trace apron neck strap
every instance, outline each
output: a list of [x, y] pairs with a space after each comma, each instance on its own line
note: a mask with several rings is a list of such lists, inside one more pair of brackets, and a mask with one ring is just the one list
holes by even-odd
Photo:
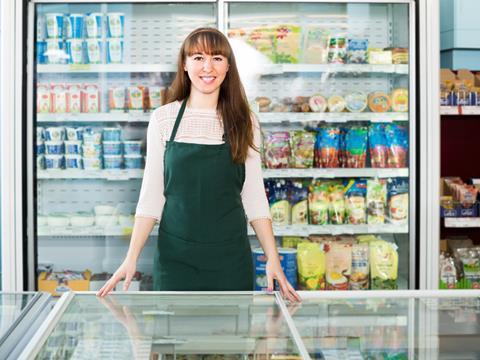
[[184, 100], [177, 115], [175, 123], [171, 134], [170, 141], [171, 142], [175, 141], [174, 140], [179, 126], [185, 110], [188, 98], [188, 97], [184, 99]]

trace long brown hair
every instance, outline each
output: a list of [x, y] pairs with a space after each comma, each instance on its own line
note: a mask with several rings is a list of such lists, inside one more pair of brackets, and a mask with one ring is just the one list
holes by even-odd
[[233, 161], [240, 164], [245, 163], [247, 157], [249, 146], [258, 151], [254, 145], [253, 140], [253, 130], [251, 114], [244, 88], [241, 82], [232, 49], [225, 35], [215, 28], [199, 28], [190, 33], [184, 41], [180, 49], [178, 59], [177, 74], [168, 92], [168, 102], [179, 101], [185, 99], [189, 96], [191, 87], [191, 81], [187, 73], [184, 68], [187, 56], [204, 52], [209, 55], [224, 55], [228, 60], [229, 67], [225, 78], [221, 85], [217, 107], [217, 112], [221, 117], [228, 141], [231, 147]]

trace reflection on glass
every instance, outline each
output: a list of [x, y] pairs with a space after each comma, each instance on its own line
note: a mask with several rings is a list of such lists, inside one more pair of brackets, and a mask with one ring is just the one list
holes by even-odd
[[27, 305], [33, 298], [35, 294], [0, 294], [0, 339], [19, 316], [23, 310]]

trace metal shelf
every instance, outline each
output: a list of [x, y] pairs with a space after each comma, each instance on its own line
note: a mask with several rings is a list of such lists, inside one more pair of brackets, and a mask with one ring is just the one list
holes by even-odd
[[387, 178], [396, 177], [409, 177], [409, 168], [393, 169], [360, 168], [334, 168], [322, 169], [312, 168], [310, 169], [264, 169], [263, 172], [264, 178], [320, 178], [365, 177]]
[[73, 122], [123, 122], [148, 123], [151, 115], [151, 113], [137, 112], [112, 112], [110, 113], [41, 113], [37, 114], [37, 122], [40, 123]]
[[178, 66], [167, 64], [72, 64], [68, 65], [58, 64], [51, 64], [47, 65], [37, 65], [37, 72], [40, 73], [135, 73], [135, 72], [139, 73], [172, 72], [176, 72]]
[[441, 106], [440, 109], [440, 114], [443, 115], [480, 115], [480, 106]]
[[322, 121], [336, 123], [342, 122], [357, 121], [383, 122], [404, 121], [408, 121], [409, 117], [409, 113], [400, 113], [392, 112], [380, 113], [366, 112], [358, 113], [344, 112], [340, 113], [316, 112], [303, 113], [281, 112], [257, 112], [260, 123], [264, 124], [288, 122], [307, 122]]
[[49, 170], [41, 170], [37, 172], [37, 178], [41, 180], [48, 179], [97, 179], [114, 180], [118, 180], [141, 179], [143, 176], [143, 169], [113, 170], [92, 170], [70, 169], [63, 170], [57, 169], [51, 169]]

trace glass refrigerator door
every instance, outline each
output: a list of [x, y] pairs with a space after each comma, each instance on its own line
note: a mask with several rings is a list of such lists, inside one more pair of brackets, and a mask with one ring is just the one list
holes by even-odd
[[[171, 83], [175, 74], [178, 50], [185, 36], [195, 28], [216, 25], [216, 4], [208, 1], [189, 4], [183, 3], [134, 4], [122, 3], [37, 3], [33, 6], [35, 30], [33, 98], [37, 100], [32, 110], [34, 171], [32, 211], [35, 218], [34, 231], [37, 247], [38, 289], [57, 294], [69, 289], [80, 290], [97, 290], [121, 263], [127, 251], [143, 174], [146, 131], [152, 111], [166, 102], [166, 89]], [[132, 290], [151, 290], [152, 254], [154, 245], [152, 241], [147, 244], [138, 264], [138, 272], [131, 286]]]
[[276, 297], [271, 295], [253, 295], [246, 293], [228, 294], [196, 294], [192, 293], [174, 294], [147, 293], [139, 294], [115, 294], [101, 299], [92, 294], [70, 294], [59, 300], [65, 304], [59, 304], [58, 309], [64, 309], [55, 323], [51, 323], [50, 333], [43, 333], [42, 341], [37, 342], [40, 337], [35, 337], [22, 355], [29, 358], [46, 359], [54, 358], [71, 359], [84, 358], [147, 359], [202, 359], [206, 360], [221, 359], [300, 359], [300, 353]]
[[[297, 247], [299, 288], [305, 290], [342, 289], [405, 289], [414, 287], [415, 211], [415, 130], [413, 33], [414, 19], [413, 2], [404, 1], [373, 3], [323, 2], [309, 3], [293, 2], [265, 3], [226, 1], [225, 26], [235, 53], [247, 95], [262, 127], [264, 178], [274, 224], [274, 232], [283, 247]], [[321, 245], [301, 244], [306, 239]], [[264, 286], [260, 278], [257, 288]]]

